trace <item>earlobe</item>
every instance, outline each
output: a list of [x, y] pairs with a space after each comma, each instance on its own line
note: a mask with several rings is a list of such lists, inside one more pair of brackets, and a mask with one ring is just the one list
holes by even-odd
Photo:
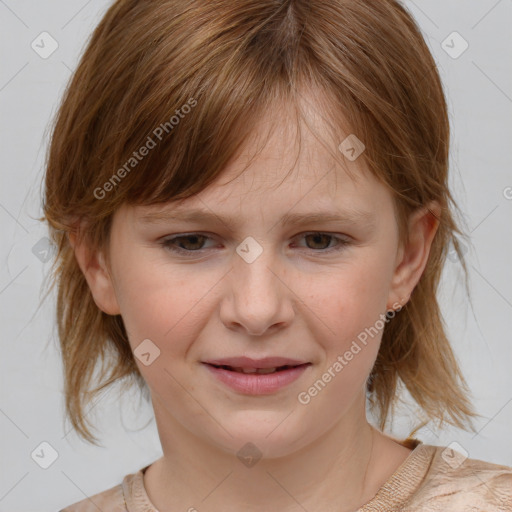
[[74, 251], [77, 262], [87, 282], [96, 305], [104, 312], [110, 315], [115, 315], [120, 314], [120, 310], [115, 291], [112, 279], [105, 262], [103, 252], [92, 252], [83, 239], [78, 240], [75, 233], [69, 233], [68, 238], [70, 244]]
[[[395, 300], [395, 304], [403, 297], [410, 297], [415, 287], [419, 281], [424, 271], [427, 264], [433, 240], [438, 228], [440, 220], [441, 210], [437, 202], [432, 202], [427, 206], [421, 208], [413, 213], [409, 220], [409, 240], [407, 246], [400, 247], [399, 256], [391, 284], [390, 301]], [[402, 301], [399, 305], [404, 306], [406, 301]]]

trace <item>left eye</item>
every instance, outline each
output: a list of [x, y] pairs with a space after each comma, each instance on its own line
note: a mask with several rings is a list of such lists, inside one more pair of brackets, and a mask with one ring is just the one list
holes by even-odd
[[[325, 245], [326, 242], [328, 247], [331, 241], [337, 242], [337, 245], [321, 252], [328, 252], [342, 249], [349, 243], [347, 239], [342, 238], [326, 233], [311, 233], [303, 235], [304, 239], [310, 238], [314, 242], [311, 242], [315, 245]], [[316, 249], [323, 249], [320, 247], [316, 247]], [[315, 249], [315, 248], [308, 247], [308, 248]]]
[[[198, 233], [177, 236], [166, 239], [161, 242], [164, 247], [172, 252], [188, 254], [205, 250], [202, 246], [205, 240], [213, 240], [209, 237]], [[309, 239], [311, 244], [321, 247], [307, 247], [315, 252], [328, 252], [341, 250], [350, 243], [349, 240], [326, 233], [316, 232], [302, 235], [304, 239]], [[331, 241], [337, 242], [336, 246], [328, 248]], [[174, 244], [178, 243], [179, 247]]]

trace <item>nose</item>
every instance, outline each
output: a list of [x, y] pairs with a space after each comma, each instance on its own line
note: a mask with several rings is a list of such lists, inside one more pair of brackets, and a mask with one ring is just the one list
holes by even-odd
[[287, 274], [286, 263], [272, 253], [271, 248], [265, 248], [254, 261], [247, 260], [235, 253], [233, 257], [232, 270], [226, 277], [226, 292], [223, 299], [220, 312], [221, 320], [229, 329], [242, 331], [253, 336], [260, 336], [274, 330], [284, 328], [290, 324], [295, 314], [293, 306], [294, 300], [294, 295], [287, 280]]

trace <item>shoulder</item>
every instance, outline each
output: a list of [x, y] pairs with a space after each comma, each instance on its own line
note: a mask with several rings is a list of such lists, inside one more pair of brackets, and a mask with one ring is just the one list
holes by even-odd
[[424, 507], [419, 509], [438, 511], [455, 510], [497, 512], [512, 511], [512, 467], [505, 466], [470, 458], [460, 452], [448, 447], [428, 446], [432, 453], [432, 457], [430, 465], [421, 484], [417, 489], [410, 505]]
[[98, 510], [112, 512], [127, 512], [123, 492], [122, 483], [116, 486], [75, 503], [59, 511], [60, 512], [98, 512]]

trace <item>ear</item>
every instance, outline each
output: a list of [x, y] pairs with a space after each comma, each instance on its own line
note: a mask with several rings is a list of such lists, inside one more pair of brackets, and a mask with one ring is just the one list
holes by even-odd
[[82, 237], [77, 238], [76, 233], [72, 232], [67, 236], [74, 251], [76, 259], [82, 271], [91, 291], [94, 300], [97, 306], [104, 312], [110, 315], [120, 314], [120, 309], [118, 304], [112, 279], [104, 260], [104, 255], [100, 252], [92, 252]]
[[441, 211], [439, 204], [434, 201], [426, 207], [422, 207], [412, 213], [408, 223], [409, 235], [409, 241], [406, 246], [401, 245], [398, 252], [395, 270], [393, 275], [387, 309], [396, 309], [405, 305], [420, 279], [427, 264], [432, 242], [439, 226]]

